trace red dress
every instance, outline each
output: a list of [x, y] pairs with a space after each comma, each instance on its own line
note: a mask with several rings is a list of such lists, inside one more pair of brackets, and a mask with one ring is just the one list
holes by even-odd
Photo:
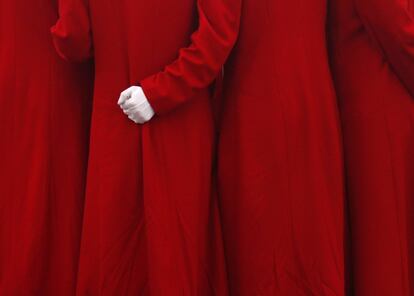
[[74, 295], [79, 254], [86, 174], [92, 80], [90, 65], [74, 66], [62, 61], [54, 50], [49, 28], [57, 21], [57, 11], [56, 4], [49, 0], [0, 0], [0, 183], [0, 296], [26, 296], [31, 295], [54, 296]]
[[405, 0], [333, 0], [331, 23], [332, 66], [340, 101], [344, 133], [352, 241], [352, 271], [355, 296], [408, 296], [414, 294], [414, 98], [414, 19], [409, 9], [414, 5]]
[[[209, 87], [228, 56], [237, 36], [240, 0], [186, 0], [182, 1], [170, 0], [61, 0], [61, 19], [53, 30], [57, 49], [64, 58], [79, 60], [94, 56], [96, 73], [86, 205], [78, 287], [78, 295], [227, 295], [227, 288], [217, 203], [213, 195], [211, 184], [214, 130]], [[117, 104], [120, 92], [132, 85], [141, 85], [158, 116], [145, 125], [137, 125], [126, 117]]]
[[231, 295], [238, 296], [269, 295], [297, 296], [302, 295], [334, 296], [344, 295], [343, 204], [343, 167], [338, 112], [328, 64], [325, 35], [327, 4], [325, 0], [284, 1], [280, 0], [244, 0], [239, 41], [225, 69], [224, 94], [221, 112], [221, 128], [219, 156], [219, 175], [221, 208]]

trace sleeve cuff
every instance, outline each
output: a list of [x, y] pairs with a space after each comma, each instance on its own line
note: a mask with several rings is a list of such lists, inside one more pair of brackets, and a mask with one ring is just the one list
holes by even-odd
[[54, 46], [59, 56], [65, 60], [71, 62], [82, 62], [92, 57], [92, 51], [90, 42], [87, 36], [81, 36], [77, 37], [76, 34], [71, 34], [63, 27], [66, 27], [62, 24], [62, 20], [59, 20], [50, 30], [52, 37]]
[[171, 111], [176, 107], [169, 96], [162, 89], [156, 81], [157, 80], [156, 75], [152, 75], [140, 81], [139, 85], [140, 85], [147, 99], [151, 106], [154, 110], [157, 115], [162, 115]]

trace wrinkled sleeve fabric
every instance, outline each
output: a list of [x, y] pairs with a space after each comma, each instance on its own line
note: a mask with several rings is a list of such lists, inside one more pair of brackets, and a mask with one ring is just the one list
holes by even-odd
[[154, 74], [146, 78], [139, 82], [151, 105], [157, 114], [165, 114], [192, 99], [198, 91], [209, 86], [217, 76], [231, 51], [236, 41], [238, 34], [240, 22], [241, 6], [241, 0], [198, 0], [197, 5], [199, 17], [199, 22], [197, 30], [191, 35], [191, 42], [189, 46], [180, 50], [178, 57], [174, 62], [166, 66], [163, 71]]
[[414, 21], [413, 16], [408, 8], [408, 4], [402, 0], [354, 0], [357, 11], [367, 29], [374, 37], [381, 47], [387, 59], [399, 78], [414, 97]]
[[59, 55], [66, 60], [74, 62], [78, 62], [86, 60], [92, 57], [93, 53], [92, 46], [91, 28], [89, 14], [89, 5], [88, 0], [58, 0], [59, 14], [59, 18], [56, 24], [51, 29], [54, 45]]

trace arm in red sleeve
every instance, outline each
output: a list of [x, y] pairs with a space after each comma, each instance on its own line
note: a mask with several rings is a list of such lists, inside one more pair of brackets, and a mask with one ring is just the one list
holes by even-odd
[[57, 51], [62, 58], [69, 61], [82, 61], [92, 57], [92, 45], [91, 30], [88, 5], [88, 0], [58, 0], [59, 8], [59, 20], [51, 29], [54, 44]]
[[358, 12], [364, 24], [374, 37], [382, 48], [391, 66], [397, 75], [414, 97], [414, 20], [408, 9], [408, 5], [401, 0], [354, 0]]
[[238, 34], [241, 10], [241, 0], [198, 0], [197, 4], [199, 16], [199, 25], [197, 30], [193, 33], [189, 47], [180, 50], [178, 58], [171, 64], [166, 67], [163, 71], [150, 76], [142, 80], [140, 84], [151, 105], [157, 114], [163, 114], [173, 109], [191, 99], [200, 90], [210, 85], [214, 80], [220, 71], [236, 41]]

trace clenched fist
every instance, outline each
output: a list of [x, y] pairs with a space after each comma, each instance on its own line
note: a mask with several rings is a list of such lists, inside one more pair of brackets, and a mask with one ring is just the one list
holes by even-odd
[[153, 109], [149, 103], [141, 87], [136, 86], [132, 86], [121, 93], [118, 103], [121, 108], [126, 115], [133, 121], [138, 124], [143, 124], [151, 120], [155, 113]]

